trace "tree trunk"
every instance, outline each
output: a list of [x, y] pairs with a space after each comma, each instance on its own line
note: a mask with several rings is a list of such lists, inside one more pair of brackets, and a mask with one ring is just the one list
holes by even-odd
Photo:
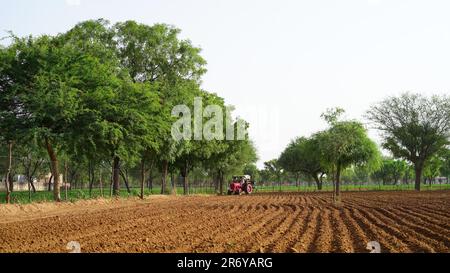
[[28, 187], [28, 197], [30, 204], [31, 202], [31, 183], [29, 179], [27, 179], [28, 181], [27, 185]]
[[70, 172], [70, 178], [69, 183], [70, 181], [70, 187], [69, 189], [71, 190], [75, 188], [76, 180], [75, 182], [76, 170], [71, 169]]
[[320, 190], [322, 190], [323, 186], [323, 178], [325, 174], [326, 173], [321, 173], [319, 180], [320, 182]]
[[217, 194], [221, 193], [219, 191], [219, 174], [217, 173], [218, 174], [214, 174], [213, 177], [214, 189]]
[[150, 193], [152, 193], [153, 187], [153, 179], [151, 171], [149, 174], [148, 183], [148, 187], [150, 191]]
[[319, 177], [318, 174], [314, 174], [313, 177], [316, 183], [317, 187], [317, 188], [319, 191], [322, 190], [322, 182]]
[[51, 174], [48, 181], [48, 191], [49, 191], [53, 190], [51, 188], [53, 178], [53, 174]]
[[113, 174], [112, 178], [113, 190], [113, 195], [115, 196], [119, 196], [120, 194], [120, 158], [117, 156], [115, 156], [113, 160]]
[[10, 171], [9, 176], [9, 191], [12, 193], [14, 190], [14, 176]]
[[149, 168], [147, 169], [148, 175], [147, 184], [148, 184], [147, 186], [150, 190], [151, 195], [152, 194], [153, 184], [153, 168], [155, 164], [155, 160], [150, 160]]
[[30, 183], [32, 192], [35, 193], [36, 193], [36, 188], [33, 181], [32, 177], [29, 177], [27, 178], [29, 183]]
[[336, 178], [335, 187], [335, 202], [340, 202], [340, 179], [341, 171], [341, 167], [338, 163], [336, 171], [336, 175], [335, 180]]
[[94, 182], [95, 178], [95, 172], [94, 167], [91, 161], [89, 161], [89, 193], [91, 197]]
[[109, 194], [111, 198], [113, 195], [113, 189], [114, 179], [113, 175], [114, 171], [114, 167], [112, 165], [111, 174], [112, 174], [110, 178], [109, 189]]
[[168, 168], [168, 162], [169, 161], [165, 160], [161, 163], [163, 163], [162, 169], [162, 173], [161, 188], [161, 194], [165, 194], [166, 187], [166, 183]]
[[144, 199], [144, 193], [145, 177], [145, 161], [143, 157], [141, 160], [141, 182], [140, 189], [141, 187], [140, 191], [141, 189], [140, 198], [143, 199]]
[[186, 171], [186, 173], [184, 177], [183, 178], [183, 189], [184, 195], [188, 195], [189, 193], [188, 189], [189, 185], [188, 171]]
[[420, 191], [421, 183], [422, 174], [423, 168], [420, 163], [416, 163], [415, 168], [415, 189], [416, 191]]
[[67, 187], [68, 181], [68, 168], [67, 159], [64, 163], [64, 175], [63, 179], [64, 181], [65, 197], [66, 202], [68, 199], [68, 185]]
[[177, 193], [176, 184], [174, 174], [172, 170], [170, 174], [171, 184], [171, 193], [172, 195], [176, 195]]
[[186, 160], [184, 165], [183, 166], [182, 170], [183, 182], [183, 191], [184, 195], [188, 195], [188, 174], [189, 170], [188, 161]]
[[103, 185], [102, 174], [102, 170], [100, 167], [99, 180], [99, 186], [100, 190], [100, 194], [103, 198]]
[[124, 172], [120, 170], [120, 174], [122, 177], [124, 181], [124, 183], [126, 187], [128, 193], [131, 193], [130, 186], [129, 188], [128, 170], [125, 170], [125, 174]]
[[60, 183], [59, 168], [58, 163], [57, 156], [48, 138], [45, 139], [46, 143], [46, 146], [48, 154], [50, 158], [51, 164], [51, 170], [53, 178], [53, 191], [54, 199], [57, 203], [61, 201], [60, 190]]
[[224, 178], [224, 175], [222, 171], [219, 171], [219, 194], [222, 195], [223, 195]]
[[13, 144], [14, 143], [10, 142], [8, 144], [8, 164], [7, 173], [5, 178], [6, 202], [8, 204], [9, 204], [11, 200], [10, 181], [10, 177], [12, 162], [12, 150]]

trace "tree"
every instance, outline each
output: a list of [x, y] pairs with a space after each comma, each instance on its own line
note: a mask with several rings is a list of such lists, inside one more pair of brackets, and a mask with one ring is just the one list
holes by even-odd
[[391, 161], [389, 167], [390, 167], [390, 171], [392, 175], [394, 185], [395, 184], [397, 184], [401, 178], [405, 175], [406, 172], [408, 167], [407, 163], [403, 160], [402, 160], [395, 159]]
[[[8, 156], [6, 162], [5, 186], [6, 192], [5, 198], [7, 203], [10, 203], [12, 182], [11, 178], [12, 164], [12, 157], [14, 141], [22, 137], [21, 130], [24, 126], [24, 125], [19, 118], [26, 114], [21, 109], [21, 102], [17, 98], [15, 90], [30, 77], [25, 70], [18, 69], [17, 54], [21, 51], [15, 50], [19, 47], [13, 46], [6, 48], [2, 46], [0, 48], [0, 132], [0, 143], [7, 145]], [[29, 63], [29, 68], [33, 69], [33, 63]], [[19, 40], [11, 34], [12, 38], [16, 41]]]
[[[187, 101], [192, 101], [195, 95], [200, 96], [199, 85], [200, 77], [207, 71], [204, 67], [206, 62], [200, 55], [200, 48], [194, 47], [189, 40], [183, 40], [179, 38], [180, 30], [164, 24], [156, 24], [152, 26], [137, 23], [133, 21], [126, 21], [114, 25], [111, 30], [114, 36], [114, 44], [121, 66], [126, 69], [134, 82], [149, 83], [158, 83], [164, 113], [169, 123], [170, 110], [177, 104], [183, 104]], [[194, 166], [190, 164], [195, 156], [195, 150], [189, 142], [179, 143], [173, 143], [170, 139], [170, 132], [161, 133], [159, 144], [164, 147], [159, 151], [152, 147], [144, 149], [141, 161], [141, 190], [142, 192], [145, 173], [145, 162], [149, 154], [159, 155], [162, 166], [162, 178], [163, 186], [161, 191], [163, 194], [169, 164], [177, 162], [183, 175], [184, 193], [187, 194], [188, 172]], [[182, 155], [183, 159], [176, 159]]]
[[7, 172], [5, 176], [5, 180], [6, 198], [6, 202], [7, 204], [10, 203], [11, 199], [10, 194], [11, 196], [11, 176], [12, 160], [12, 156], [13, 142], [9, 140], [8, 147]]
[[[113, 180], [113, 193], [118, 196], [120, 188], [121, 162], [125, 161], [128, 166], [134, 166], [140, 159], [142, 167], [145, 168], [145, 157], [154, 153], [150, 151], [157, 151], [161, 145], [161, 136], [169, 129], [167, 113], [162, 110], [160, 102], [161, 100], [160, 83], [137, 81], [130, 73], [129, 67], [123, 67], [115, 73], [110, 69], [115, 69], [123, 64], [123, 57], [120, 53], [118, 39], [114, 31], [108, 27], [108, 22], [103, 20], [81, 22], [65, 35], [65, 39], [76, 46], [80, 51], [84, 50], [108, 65], [102, 71], [110, 72], [102, 77], [110, 81], [103, 88], [94, 92], [86, 93], [86, 103], [90, 106], [97, 106], [95, 111], [87, 111], [85, 119], [89, 124], [92, 135], [97, 137], [90, 142], [93, 146], [89, 150], [85, 143], [80, 146], [84, 153], [94, 155], [99, 152], [112, 158]], [[90, 44], [85, 42], [90, 40]], [[103, 60], [106, 56], [108, 60]]]
[[19, 163], [21, 165], [21, 169], [26, 177], [28, 185], [29, 191], [35, 193], [36, 189], [34, 183], [34, 179], [41, 170], [45, 162], [45, 155], [44, 151], [37, 138], [33, 138], [31, 139], [22, 139], [16, 146], [16, 150]]
[[8, 68], [2, 71], [3, 77], [10, 79], [2, 84], [2, 104], [6, 104], [8, 110], [0, 113], [2, 120], [8, 120], [6, 131], [18, 133], [15, 137], [26, 136], [37, 134], [43, 141], [50, 159], [52, 172], [54, 179], [54, 199], [60, 202], [59, 183], [59, 170], [57, 156], [57, 150], [61, 144], [61, 138], [70, 131], [70, 126], [78, 110], [77, 95], [77, 90], [71, 86], [70, 82], [74, 80], [74, 75], [68, 76], [73, 68], [71, 61], [77, 54], [75, 51], [59, 46], [58, 40], [45, 36], [35, 39], [30, 37], [22, 39], [13, 37], [13, 44], [6, 49], [13, 52], [13, 58], [8, 59]]
[[383, 134], [383, 147], [391, 151], [394, 157], [403, 158], [414, 164], [415, 172], [415, 189], [419, 192], [421, 179], [426, 162], [435, 154], [449, 143], [450, 127], [450, 99], [446, 96], [433, 96], [428, 98], [418, 94], [405, 93], [397, 97], [390, 97], [379, 103], [371, 107], [367, 114], [368, 119], [374, 123], [376, 129], [381, 130]]
[[200, 55], [201, 49], [193, 46], [189, 40], [182, 40], [179, 38], [180, 30], [176, 28], [163, 24], [156, 24], [152, 26], [137, 23], [134, 21], [119, 22], [111, 29], [114, 33], [114, 38], [122, 66], [127, 68], [132, 79], [137, 82], [151, 82], [158, 81], [173, 84], [181, 79], [199, 81], [201, 76], [206, 72], [205, 66], [206, 62]]
[[447, 148], [442, 151], [442, 160], [443, 160], [441, 168], [441, 174], [446, 177], [447, 177], [447, 183], [450, 176], [450, 149]]
[[54, 184], [54, 199], [61, 201], [60, 193], [59, 156], [64, 152], [87, 155], [91, 160], [96, 153], [113, 158], [114, 193], [118, 194], [119, 171], [121, 158], [134, 163], [143, 146], [155, 146], [157, 133], [168, 127], [161, 121], [160, 100], [157, 91], [157, 85], [132, 82], [128, 75], [118, 68], [119, 62], [111, 48], [100, 39], [81, 40], [84, 33], [89, 33], [79, 26], [66, 34], [55, 37], [47, 37], [16, 39], [8, 49], [16, 54], [9, 60], [10, 66], [4, 71], [11, 80], [1, 88], [6, 90], [2, 100], [8, 103], [10, 111], [1, 112], [2, 119], [14, 120], [9, 127], [13, 132], [18, 126], [24, 136], [35, 135], [42, 140], [49, 156]]
[[284, 170], [283, 169], [280, 163], [277, 159], [273, 159], [266, 162], [264, 162], [264, 168], [270, 176], [271, 177], [276, 180], [279, 184], [279, 189], [281, 192], [282, 179]]
[[364, 165], [360, 166], [356, 166], [353, 171], [354, 171], [354, 177], [355, 181], [353, 182], [358, 182], [361, 184], [362, 184], [369, 181], [370, 177], [376, 170], [377, 169], [373, 169], [368, 166]]
[[[100, 170], [111, 167], [112, 173], [112, 187], [115, 195], [119, 194], [121, 176], [127, 185], [128, 178], [127, 171], [139, 165], [141, 180], [141, 197], [143, 198], [146, 173], [160, 163], [162, 178], [162, 193], [165, 192], [166, 179], [169, 166], [172, 175], [178, 167], [184, 179], [184, 192], [188, 191], [188, 175], [193, 168], [202, 167], [210, 171], [223, 186], [225, 174], [236, 171], [243, 172], [243, 168], [255, 162], [257, 157], [253, 144], [248, 139], [241, 141], [214, 140], [210, 141], [175, 141], [171, 136], [170, 128], [175, 119], [170, 114], [174, 106], [192, 101], [196, 97], [201, 97], [209, 104], [218, 105], [225, 110], [224, 99], [200, 88], [201, 77], [205, 72], [206, 61], [200, 56], [200, 48], [192, 46], [191, 41], [179, 38], [180, 30], [164, 24], [149, 26], [129, 21], [110, 26], [108, 21], [101, 19], [81, 22], [65, 33], [49, 36], [19, 38], [12, 36], [12, 45], [0, 48], [0, 141], [11, 146], [24, 139], [33, 140], [36, 146], [19, 143], [23, 169], [30, 180], [43, 159], [39, 154], [44, 147], [50, 162], [53, 183], [54, 199], [60, 202], [60, 172], [64, 170], [66, 179], [76, 186], [76, 180], [82, 180], [88, 177], [90, 191]], [[228, 116], [223, 121], [232, 121]], [[232, 125], [237, 128], [238, 120]]]
[[406, 174], [408, 167], [407, 163], [404, 161], [386, 157], [382, 159], [380, 168], [373, 174], [374, 178], [379, 179], [383, 182], [383, 185], [386, 185], [388, 181], [392, 181], [394, 183], [392, 184], [397, 184], [400, 179]]
[[[258, 159], [256, 149], [254, 146], [253, 142], [246, 137], [244, 140], [236, 140], [230, 141], [226, 139], [212, 142], [213, 146], [210, 147], [212, 152], [209, 158], [202, 163], [203, 167], [209, 171], [213, 176], [218, 194], [222, 195], [224, 192], [224, 180], [226, 175], [240, 174], [244, 173], [244, 167], [251, 163], [255, 163]], [[249, 124], [246, 122], [239, 119], [231, 123], [234, 130], [235, 136], [238, 129], [238, 124], [244, 124], [247, 131]]]
[[258, 181], [260, 180], [260, 176], [259, 171], [256, 165], [257, 164], [251, 163], [247, 163], [243, 168], [243, 173], [247, 175], [250, 175], [253, 181]]
[[321, 118], [325, 120], [329, 125], [333, 125], [337, 123], [345, 112], [344, 108], [336, 107], [334, 108], [328, 108], [325, 112], [321, 114]]
[[389, 169], [388, 166], [387, 168], [389, 159], [384, 158], [381, 162], [380, 168], [372, 174], [372, 177], [378, 182], [380, 182], [381, 181], [383, 185], [386, 185], [387, 183], [391, 178], [391, 174]]
[[443, 162], [441, 158], [437, 155], [435, 155], [426, 161], [423, 173], [423, 174], [426, 180], [427, 178], [429, 182], [430, 187], [431, 186], [433, 179], [439, 176], [440, 175], [440, 171], [443, 164]]
[[413, 164], [407, 163], [407, 168], [405, 172], [404, 179], [405, 183], [409, 185], [410, 181], [410, 180], [414, 179], [415, 181], [415, 176], [414, 178], [415, 172]]
[[[214, 139], [208, 140], [202, 138], [201, 140], [183, 139], [177, 141], [178, 153], [175, 164], [177, 165], [183, 178], [183, 192], [186, 196], [189, 192], [189, 175], [192, 170], [201, 164], [201, 162], [209, 159], [213, 153], [220, 152], [220, 148], [218, 145], [218, 141]], [[201, 98], [203, 103], [210, 105], [218, 105], [223, 109], [225, 108], [223, 99], [219, 97], [215, 94], [211, 94], [203, 90], [201, 90], [197, 84], [191, 81], [188, 81], [178, 85], [180, 88], [179, 95], [171, 99], [173, 103], [178, 105], [182, 104], [188, 106], [189, 110], [194, 108], [194, 102], [195, 98]], [[192, 110], [188, 118], [190, 119], [189, 123], [191, 127], [194, 127], [194, 119], [192, 119]], [[202, 124], [204, 124], [208, 119], [202, 114]]]
[[356, 121], [338, 121], [334, 120], [328, 130], [317, 133], [315, 136], [318, 140], [320, 151], [320, 156], [324, 167], [325, 165], [333, 179], [335, 187], [334, 193], [335, 201], [340, 201], [340, 180], [342, 171], [351, 166], [370, 165], [377, 165], [379, 160], [379, 152], [376, 145], [367, 135], [367, 131], [362, 124]]
[[263, 183], [265, 182], [272, 181], [277, 178], [273, 178], [271, 173], [266, 168], [262, 168], [264, 169], [259, 170], [259, 174], [260, 178]]
[[325, 174], [325, 171], [321, 163], [318, 139], [314, 137], [308, 138], [302, 137], [296, 139], [290, 143], [282, 153], [278, 161], [282, 168], [287, 171], [297, 174], [302, 173], [306, 175], [311, 177], [316, 183], [318, 190], [322, 190], [322, 179]]

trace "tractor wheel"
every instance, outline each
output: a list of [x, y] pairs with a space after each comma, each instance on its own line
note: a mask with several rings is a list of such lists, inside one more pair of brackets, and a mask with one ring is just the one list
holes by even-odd
[[253, 186], [251, 184], [247, 184], [246, 189], [245, 190], [246, 194], [251, 194], [253, 191]]
[[227, 194], [230, 195], [232, 195], [233, 191], [232, 190], [228, 190]]

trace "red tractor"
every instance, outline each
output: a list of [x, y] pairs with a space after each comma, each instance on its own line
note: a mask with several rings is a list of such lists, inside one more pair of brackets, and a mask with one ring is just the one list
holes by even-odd
[[239, 195], [243, 193], [247, 194], [251, 194], [253, 191], [254, 185], [249, 175], [244, 175], [242, 176], [233, 176], [233, 179], [229, 186], [228, 193], [228, 195], [233, 195], [231, 194]]

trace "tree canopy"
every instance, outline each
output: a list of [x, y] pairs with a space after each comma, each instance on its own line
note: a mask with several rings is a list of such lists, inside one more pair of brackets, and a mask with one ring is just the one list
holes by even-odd
[[428, 160], [443, 148], [449, 144], [450, 132], [450, 100], [448, 96], [433, 96], [429, 98], [423, 96], [419, 94], [405, 93], [397, 97], [390, 97], [371, 107], [367, 114], [368, 119], [372, 121], [375, 128], [382, 132], [383, 140], [383, 148], [388, 149], [395, 157], [407, 159], [414, 164], [416, 177], [415, 186], [416, 190], [420, 190], [421, 179], [423, 174], [423, 170]]
[[279, 163], [283, 168], [285, 170], [292, 173], [301, 173], [305, 175], [310, 176], [316, 182], [318, 190], [322, 190], [322, 181], [321, 179], [325, 173], [325, 169], [321, 161], [320, 154], [318, 138], [314, 136], [309, 138], [303, 137], [298, 138], [292, 141], [281, 154], [279, 158]]
[[322, 163], [331, 175], [333, 179], [335, 187], [335, 195], [338, 201], [339, 200], [340, 194], [340, 180], [342, 171], [351, 166], [371, 165], [373, 166], [378, 164], [380, 155], [377, 145], [367, 136], [367, 131], [362, 124], [356, 121], [339, 121], [333, 123], [329, 129], [318, 133], [314, 136], [318, 139], [320, 150], [320, 155]]
[[[146, 166], [151, 161], [162, 165], [164, 182], [168, 167], [178, 165], [183, 176], [187, 178], [187, 170], [210, 158], [219, 163], [221, 172], [232, 170], [241, 161], [250, 164], [256, 162], [256, 151], [249, 140], [228, 142], [222, 141], [177, 141], [172, 138], [170, 128], [175, 119], [171, 114], [173, 107], [184, 103], [191, 107], [195, 98], [202, 98], [205, 104], [216, 104], [225, 111], [224, 99], [200, 88], [201, 77], [206, 71], [206, 62], [200, 54], [200, 48], [193, 46], [190, 41], [179, 38], [180, 29], [165, 24], [145, 25], [130, 21], [110, 25], [108, 21], [101, 19], [81, 22], [68, 31], [59, 35], [20, 38], [13, 36], [11, 45], [0, 48], [0, 121], [1, 141], [12, 142], [22, 139], [33, 139], [47, 151], [54, 180], [54, 199], [60, 201], [60, 159], [66, 155], [71, 155], [64, 158], [85, 158], [91, 161], [111, 163], [114, 194], [118, 195], [120, 189], [119, 178], [122, 167], [135, 167], [140, 161], [142, 168], [142, 186], [144, 182]], [[239, 158], [238, 153], [249, 154], [245, 159]]]

